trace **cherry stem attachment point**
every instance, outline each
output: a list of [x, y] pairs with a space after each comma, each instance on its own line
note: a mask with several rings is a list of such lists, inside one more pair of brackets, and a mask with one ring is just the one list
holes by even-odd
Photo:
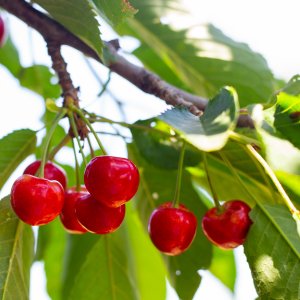
[[78, 114], [81, 119], [85, 122], [89, 129], [91, 131], [95, 138], [100, 148], [104, 155], [107, 155], [107, 153], [103, 145], [94, 129], [89, 120], [85, 116], [81, 109], [80, 109], [73, 105], [72, 104], [70, 108]]
[[245, 148], [250, 155], [252, 156], [261, 164], [265, 171], [268, 175], [277, 189], [279, 193], [282, 197], [284, 201], [284, 202], [287, 206], [292, 214], [294, 215], [294, 214], [299, 212], [297, 208], [294, 205], [280, 183], [272, 169], [259, 153], [250, 145], [246, 145]]
[[177, 177], [176, 182], [175, 193], [174, 198], [172, 203], [172, 207], [179, 207], [180, 194], [181, 190], [182, 178], [183, 166], [185, 151], [186, 142], [184, 140], [181, 147], [181, 148], [178, 165]]
[[48, 151], [50, 142], [54, 132], [60, 120], [64, 117], [67, 112], [68, 111], [64, 108], [62, 108], [58, 114], [56, 116], [54, 120], [46, 137], [45, 143], [42, 152], [42, 156], [40, 168], [38, 172], [38, 176], [41, 178], [44, 178], [44, 170], [47, 159]]
[[214, 203], [218, 213], [221, 213], [222, 211], [222, 207], [218, 199], [217, 194], [213, 186], [213, 185], [210, 174], [207, 159], [207, 155], [204, 151], [203, 154], [203, 159], [205, 172], [207, 177], [207, 182], [208, 180], [209, 187], [211, 191]]
[[70, 125], [75, 136], [80, 152], [82, 156], [83, 162], [86, 166], [87, 164], [87, 163], [83, 150], [82, 146], [80, 142], [78, 131], [75, 123], [74, 116], [72, 111], [71, 110], [68, 114], [69, 119], [70, 123]]

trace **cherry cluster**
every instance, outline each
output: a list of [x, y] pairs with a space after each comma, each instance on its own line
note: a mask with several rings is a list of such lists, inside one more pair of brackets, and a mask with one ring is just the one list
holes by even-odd
[[[44, 178], [40, 178], [34, 175], [40, 170], [41, 161], [35, 161], [26, 168], [23, 175], [14, 182], [11, 192], [11, 204], [18, 217], [27, 224], [33, 225], [43, 225], [49, 223], [59, 215], [64, 228], [70, 233], [79, 234], [87, 232], [98, 234], [105, 234], [113, 232], [120, 226], [125, 216], [125, 204], [136, 194], [139, 183], [139, 172], [133, 162], [125, 158], [104, 155], [93, 158], [86, 167], [84, 174], [84, 180], [85, 186], [66, 188], [67, 184], [66, 174], [63, 169], [51, 162], [46, 162], [44, 170]], [[187, 250], [195, 238], [197, 227], [197, 217], [182, 204], [175, 206], [170, 202], [166, 202], [153, 211], [149, 220], [148, 229], [151, 240], [158, 250], [168, 255], [178, 255]], [[202, 229], [207, 238], [214, 244], [223, 249], [231, 249], [243, 244], [252, 223], [249, 217], [250, 207], [245, 203], [239, 200], [226, 201], [218, 210], [215, 206], [207, 211], [202, 220]]]
[[[148, 229], [153, 244], [162, 252], [168, 255], [177, 255], [187, 250], [192, 243], [196, 234], [197, 224], [196, 216], [181, 203], [178, 208], [173, 207], [171, 202], [167, 202], [154, 210], [150, 217]], [[220, 248], [225, 249], [232, 249], [244, 243], [248, 232], [252, 222], [249, 216], [250, 208], [247, 204], [239, 200], [226, 201], [218, 210], [216, 206], [206, 212], [202, 220], [202, 229], [206, 237], [214, 244]]]
[[84, 233], [88, 231], [92, 233], [101, 234], [111, 233], [117, 229], [121, 224], [125, 216], [125, 203], [131, 199], [137, 191], [139, 183], [139, 172], [133, 162], [125, 158], [104, 155], [93, 158], [86, 167], [84, 175], [85, 186], [78, 189], [74, 187], [66, 189], [66, 176], [64, 170], [51, 162], [46, 162], [44, 170], [44, 178], [40, 178], [34, 175], [39, 171], [41, 161], [36, 161], [28, 166], [25, 170], [23, 175], [14, 182], [11, 192], [11, 201], [12, 207], [19, 218], [26, 223], [30, 225], [43, 225], [49, 223], [59, 215], [65, 229], [71, 233]]

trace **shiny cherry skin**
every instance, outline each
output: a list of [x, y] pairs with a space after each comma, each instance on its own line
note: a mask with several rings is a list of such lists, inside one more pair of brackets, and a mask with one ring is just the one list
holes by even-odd
[[98, 156], [91, 160], [86, 167], [84, 175], [84, 180], [86, 188], [95, 199], [101, 203], [109, 207], [118, 207], [122, 205], [133, 197], [137, 191], [139, 183], [139, 173], [137, 168], [131, 160], [119, 157], [109, 156]]
[[5, 28], [5, 24], [3, 19], [0, 15], [0, 47], [4, 45], [5, 41], [5, 37], [6, 35], [5, 30], [6, 32]]
[[77, 201], [78, 198], [89, 193], [87, 191], [83, 185], [81, 188], [80, 186], [80, 191], [77, 191], [75, 187], [70, 188], [65, 191], [65, 199], [63, 208], [60, 214], [60, 219], [64, 227], [69, 233], [76, 234], [82, 234], [87, 232], [87, 231], [78, 221], [77, 217], [75, 213], [75, 205]]
[[181, 254], [189, 248], [196, 234], [197, 224], [197, 220], [194, 214], [181, 204], [177, 207], [172, 207], [172, 202], [166, 202], [153, 211], [150, 217], [148, 225], [148, 230], [151, 240], [158, 250], [168, 255], [173, 256]]
[[125, 216], [125, 205], [116, 208], [108, 207], [100, 203], [91, 195], [87, 194], [78, 198], [75, 207], [75, 212], [78, 220], [80, 224], [90, 232], [98, 234], [105, 234], [114, 232], [121, 224]]
[[214, 244], [219, 247], [223, 249], [232, 249], [244, 243], [249, 229], [252, 223], [252, 222], [249, 216], [249, 213], [251, 209], [247, 204], [239, 200], [233, 200], [225, 202], [222, 206], [222, 210], [219, 214], [216, 207], [212, 208], [206, 212], [202, 220], [202, 228], [204, 233], [209, 240]]
[[48, 223], [57, 217], [60, 213], [62, 209], [64, 201], [64, 190], [59, 182], [37, 177], [26, 174], [18, 178], [14, 183], [11, 190], [11, 205], [16, 214], [21, 220], [30, 225], [43, 225]]
[[[44, 173], [44, 178], [51, 180], [56, 180], [61, 183], [61, 184], [65, 190], [67, 182], [65, 171], [57, 165], [49, 161], [45, 164]], [[38, 170], [42, 161], [38, 160], [27, 166], [28, 167], [24, 170], [23, 174], [26, 174], [35, 175]]]

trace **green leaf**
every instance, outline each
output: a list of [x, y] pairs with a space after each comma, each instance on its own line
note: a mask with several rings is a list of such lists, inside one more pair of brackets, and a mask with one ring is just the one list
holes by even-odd
[[300, 202], [300, 184], [299, 186], [300, 179], [300, 175], [298, 174], [291, 174], [284, 171], [278, 171], [276, 172], [276, 176], [280, 181], [280, 182], [283, 186], [284, 190], [286, 191], [290, 198], [292, 198], [294, 202], [296, 202], [299, 206]]
[[8, 69], [11, 73], [11, 74], [17, 78], [22, 86], [27, 88], [39, 94], [45, 98], [49, 97], [58, 98], [60, 94], [60, 89], [58, 84], [53, 84], [52, 81], [54, 75], [50, 72], [49, 67], [41, 65], [35, 65], [28, 67], [23, 67], [21, 64], [18, 51], [10, 39], [8, 39], [3, 48], [0, 48], [0, 63]]
[[300, 148], [300, 141], [299, 137], [300, 131], [300, 96], [295, 96], [291, 95], [281, 92], [277, 97], [276, 109], [274, 117], [275, 117], [274, 125], [279, 132], [296, 147]]
[[[256, 206], [251, 213], [251, 217], [254, 223], [249, 232], [248, 237], [244, 246], [246, 255], [251, 269], [257, 291], [259, 295], [259, 299], [298, 299], [300, 291], [300, 242], [295, 223], [289, 211], [284, 206], [278, 206], [264, 205], [262, 209]], [[268, 214], [272, 215], [274, 222], [268, 218]]]
[[[264, 179], [253, 178], [244, 170], [242, 171], [237, 168], [239, 162], [236, 162], [235, 169], [241, 178], [248, 192], [243, 187], [217, 155], [210, 155], [209, 163], [211, 179], [214, 185], [215, 190], [221, 200], [241, 199], [254, 207], [253, 217], [254, 223], [246, 242], [248, 249], [246, 253], [256, 281], [258, 292], [262, 297], [258, 299], [297, 299], [297, 297], [280, 295], [278, 298], [269, 295], [270, 289], [274, 290], [275, 295], [280, 292], [272, 286], [278, 285], [279, 290], [284, 293], [284, 289], [288, 289], [289, 282], [283, 289], [284, 282], [289, 273], [293, 272], [292, 266], [298, 264], [299, 258], [299, 237], [294, 219], [287, 209], [283, 205], [283, 201], [277, 192], [268, 187]], [[260, 259], [264, 259], [263, 253], [268, 256], [265, 263], [274, 262], [274, 266], [281, 273], [278, 281], [271, 283], [273, 278], [268, 278], [268, 265], [259, 265], [260, 271], [260, 275], [255, 271]], [[206, 178], [203, 177], [200, 186], [207, 190]], [[294, 255], [294, 260], [290, 265], [288, 260]], [[297, 276], [297, 284], [299, 284], [299, 274], [293, 274]], [[199, 170], [198, 178], [202, 176]], [[265, 275], [266, 278], [257, 278]], [[248, 159], [248, 164], [252, 163]], [[266, 283], [261, 283], [264, 279]], [[192, 173], [195, 177], [196, 172]], [[292, 277], [290, 281], [295, 280]]]
[[56, 219], [48, 224], [39, 228], [38, 237], [37, 255], [37, 259], [43, 261], [46, 275], [47, 283], [47, 291], [52, 300], [57, 300], [61, 299], [62, 287], [62, 278], [64, 262], [64, 257], [66, 245], [66, 237], [67, 235], [59, 219]]
[[137, 299], [134, 288], [129, 277], [128, 266], [128, 262], [125, 251], [124, 240], [121, 229], [112, 234], [104, 236], [98, 240], [90, 250], [84, 263], [77, 274], [72, 290], [68, 299], [77, 300], [85, 299], [90, 300], [99, 299], [116, 300], [120, 299], [125, 300], [133, 300]]
[[[153, 71], [159, 71], [158, 75], [167, 81], [183, 88], [187, 87], [191, 92], [207, 97], [211, 97], [223, 86], [227, 85], [235, 87], [239, 95], [242, 106], [268, 99], [274, 91], [274, 79], [265, 59], [259, 54], [250, 49], [246, 44], [236, 42], [225, 35], [218, 29], [210, 24], [195, 25], [188, 28], [182, 26], [185, 20], [190, 24], [190, 15], [185, 13], [179, 5], [179, 1], [171, 0], [167, 1], [163, 0], [146, 0], [142, 1], [132, 0], [132, 5], [139, 10], [137, 14], [118, 30], [121, 34], [134, 36], [140, 40], [142, 45], [133, 53]], [[180, 15], [181, 23], [170, 20], [169, 16]], [[159, 59], [155, 59], [157, 55]]]
[[288, 94], [293, 95], [295, 96], [300, 95], [300, 75], [296, 75], [292, 77], [288, 82], [281, 90], [283, 92]]
[[186, 108], [176, 108], [169, 110], [162, 114], [159, 118], [175, 128], [182, 136], [189, 143], [201, 150], [206, 151], [213, 151], [221, 149], [226, 143], [229, 137], [230, 133], [234, 128], [236, 123], [239, 108], [238, 103], [237, 96], [233, 88], [228, 87], [222, 89], [218, 95], [209, 102], [202, 116], [198, 117], [189, 112]]
[[133, 17], [133, 16], [137, 11], [130, 3], [128, 0], [93, 0], [94, 3], [97, 8], [99, 14], [110, 24], [117, 27], [124, 22], [125, 19]]
[[135, 282], [136, 289], [139, 296], [138, 299], [149, 300], [166, 300], [166, 279], [167, 275], [165, 266], [161, 256], [151, 242], [148, 235], [148, 232], [144, 229], [136, 211], [133, 210], [132, 205], [128, 204], [126, 207], [127, 211], [125, 221], [126, 225], [126, 229], [128, 233], [129, 245], [128, 253], [130, 254], [130, 264]]
[[[89, 254], [94, 248], [95, 244], [99, 241], [100, 237], [98, 235], [87, 233], [83, 235], [67, 235], [67, 245], [65, 253], [62, 285], [62, 299], [71, 299], [70, 294], [75, 286], [75, 282], [77, 275], [80, 271], [82, 267], [85, 263]], [[97, 270], [100, 272], [102, 270]]]
[[229, 251], [221, 249], [217, 247], [213, 247], [213, 258], [212, 263], [209, 270], [215, 276], [226, 286], [227, 286], [233, 293], [235, 284], [236, 276], [236, 268], [233, 251]]
[[[174, 142], [174, 138], [170, 134], [172, 128], [167, 124], [155, 118], [136, 122], [135, 125], [148, 127], [154, 130], [146, 130], [134, 127], [131, 128], [132, 136], [141, 155], [150, 163], [158, 167], [169, 169], [177, 169], [181, 147], [181, 143]], [[184, 166], [192, 166], [198, 164], [202, 159], [202, 154], [196, 149], [188, 144], [185, 151]]]
[[96, 19], [96, 15], [91, 4], [89, 0], [74, 0], [70, 1], [66, 0], [35, 0], [34, 2], [38, 3], [42, 7], [58, 22], [60, 23], [75, 35], [79, 37], [83, 41], [96, 51], [100, 58], [102, 54], [102, 47], [103, 45], [100, 36], [99, 25]]
[[52, 84], [51, 82], [54, 76], [50, 71], [49, 67], [41, 65], [34, 65], [29, 67], [22, 69], [18, 76], [21, 85], [39, 94], [44, 98], [48, 98], [49, 97], [54, 98], [58, 98], [61, 92], [60, 87], [56, 84]]
[[1, 262], [0, 267], [0, 299], [7, 300], [12, 300], [16, 299], [21, 300], [29, 299], [29, 287], [30, 269], [33, 259], [34, 239], [31, 227], [20, 221], [13, 212], [10, 205], [10, 198], [6, 197], [0, 201], [0, 258]]
[[28, 129], [21, 129], [23, 130], [18, 130], [11, 133], [4, 137], [0, 141], [0, 188], [2, 187], [11, 174], [22, 161], [28, 156], [33, 153], [36, 145], [36, 132]]
[[3, 47], [0, 48], [0, 63], [8, 69], [13, 75], [17, 77], [20, 72], [22, 68], [20, 61], [19, 54], [17, 50], [12, 42], [12, 41], [9, 36], [6, 42]]
[[[169, 170], [159, 169], [150, 164], [141, 157], [132, 143], [128, 148], [130, 157], [138, 167], [140, 172], [140, 186], [137, 194], [134, 200], [134, 204], [139, 213], [139, 216], [146, 229], [148, 224], [148, 220], [152, 211], [162, 203], [172, 201], [174, 196], [174, 192], [176, 181], [177, 172], [173, 170]], [[192, 299], [199, 286], [201, 278], [198, 273], [198, 269], [204, 269], [209, 267], [211, 261], [212, 249], [211, 243], [206, 239], [201, 230], [198, 230], [194, 241], [189, 249], [181, 255], [173, 257], [168, 257], [164, 256], [168, 270], [170, 282], [176, 290], [180, 298], [185, 299]], [[201, 219], [207, 208], [201, 201], [193, 188], [189, 174], [186, 172], [183, 173], [181, 202], [186, 205], [189, 209], [195, 213], [199, 224], [201, 223]]]

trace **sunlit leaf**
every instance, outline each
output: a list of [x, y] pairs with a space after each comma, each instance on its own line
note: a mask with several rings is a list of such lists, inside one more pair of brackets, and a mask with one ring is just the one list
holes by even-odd
[[175, 128], [186, 141], [201, 150], [206, 151], [213, 151], [221, 149], [226, 143], [232, 130], [234, 129], [238, 114], [238, 103], [237, 96], [233, 88], [228, 87], [221, 90], [219, 94], [210, 101], [205, 109], [204, 114], [198, 117], [189, 112], [186, 108], [175, 108], [167, 111], [158, 117]]
[[[139, 59], [160, 76], [169, 82], [203, 96], [212, 97], [222, 86], [229, 85], [236, 88], [242, 106], [268, 99], [274, 91], [275, 81], [265, 59], [244, 43], [239, 43], [226, 36], [217, 28], [210, 24], [193, 25], [187, 28], [175, 21], [174, 15], [179, 15], [181, 19], [189, 21], [190, 15], [179, 5], [180, 1], [170, 0], [142, 1], [132, 0], [132, 5], [139, 10], [133, 19], [128, 20], [127, 25], [120, 28], [120, 33], [137, 37], [143, 44], [135, 52]], [[155, 59], [158, 55], [159, 60]]]
[[130, 1], [126, 0], [93, 0], [94, 3], [97, 8], [100, 15], [105, 18], [106, 22], [107, 21], [114, 26], [118, 26], [123, 23], [126, 18], [131, 18], [137, 11], [130, 3]]
[[[300, 287], [299, 283], [300, 277], [300, 240], [295, 223], [289, 211], [284, 206], [278, 206], [264, 205], [263, 210], [257, 206], [252, 210], [251, 217], [254, 222], [251, 228], [246, 242], [244, 246], [247, 257], [252, 273], [257, 291], [261, 299], [298, 299], [300, 291]], [[268, 218], [268, 214], [272, 215], [272, 219], [276, 221], [275, 223]]]

